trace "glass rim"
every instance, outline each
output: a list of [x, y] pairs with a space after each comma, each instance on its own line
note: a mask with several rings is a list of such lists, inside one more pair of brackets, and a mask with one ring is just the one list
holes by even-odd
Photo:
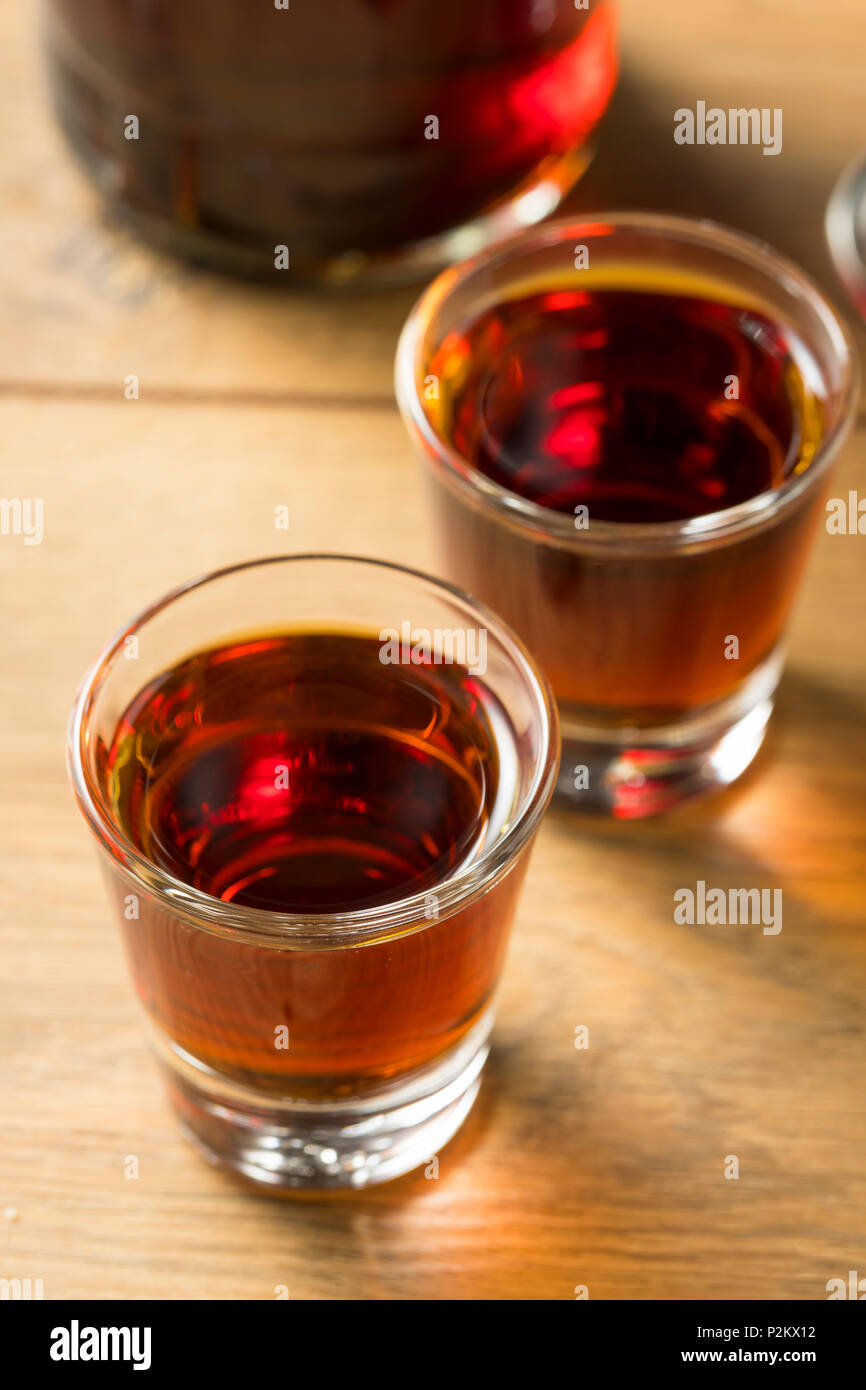
[[866, 200], [866, 155], [861, 154], [845, 167], [832, 192], [825, 214], [825, 234], [835, 269], [852, 305], [862, 318], [866, 318], [866, 259], [857, 237], [858, 217]]
[[[553, 793], [559, 764], [558, 714], [549, 682], [520, 638], [491, 609], [455, 585], [416, 569], [381, 559], [330, 552], [307, 552], [263, 557], [221, 567], [178, 585], [135, 615], [105, 645], [87, 669], [76, 693], [68, 725], [67, 767], [75, 799], [96, 840], [133, 882], [147, 888], [171, 914], [199, 929], [260, 945], [288, 949], [337, 949], [429, 929], [490, 889], [508, 871], [537, 828]], [[532, 781], [506, 830], [469, 865], [421, 893], [413, 893], [381, 905], [329, 913], [285, 913], [224, 902], [170, 874], [140, 853], [113, 819], [88, 764], [88, 717], [128, 638], [188, 594], [214, 582], [253, 569], [312, 562], [376, 568], [404, 576], [458, 602], [499, 641], [529, 694], [540, 724], [542, 740]], [[438, 912], [433, 922], [424, 913], [431, 893], [435, 893]]]
[[[849, 432], [859, 383], [858, 361], [851, 332], [822, 289], [806, 272], [766, 242], [713, 220], [641, 211], [590, 212], [559, 218], [488, 247], [459, 265], [445, 269], [423, 291], [410, 312], [400, 336], [395, 361], [395, 395], [409, 435], [423, 445], [424, 455], [468, 503], [494, 513], [498, 519], [547, 543], [574, 550], [668, 550], [728, 539], [766, 522], [813, 487], [823, 477]], [[436, 433], [424, 410], [416, 384], [427, 327], [456, 290], [487, 269], [506, 264], [517, 255], [597, 232], [603, 227], [607, 233], [622, 228], [721, 251], [757, 271], [796, 298], [806, 300], [832, 340], [843, 370], [838, 416], [824, 436], [807, 470], [776, 487], [727, 508], [678, 521], [642, 523], [593, 521], [587, 529], [576, 529], [571, 513], [558, 512], [510, 491], [476, 469]]]

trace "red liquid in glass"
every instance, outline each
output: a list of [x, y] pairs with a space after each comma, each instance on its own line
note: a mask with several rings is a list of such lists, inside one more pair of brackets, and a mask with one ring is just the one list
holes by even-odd
[[[517, 757], [500, 709], [483, 682], [458, 665], [383, 666], [377, 639], [333, 632], [273, 634], [195, 655], [145, 688], [126, 711], [102, 760], [104, 791], [120, 828], [144, 856], [167, 873], [226, 903], [285, 913], [330, 913], [373, 907], [415, 894], [429, 895], [404, 934], [341, 949], [274, 949], [196, 929], [155, 899], [142, 895], [137, 918], [123, 910], [130, 886], [120, 875], [114, 880], [138, 993], [175, 1045], [206, 1066], [263, 1090], [320, 1099], [347, 1093], [426, 1063], [457, 1042], [485, 1010], [499, 972], [522, 870], [517, 867], [486, 894], [438, 921], [436, 889], [500, 833], [510, 808], [498, 798], [502, 760]], [[289, 1029], [289, 1050], [273, 1047], [277, 1027]]]
[[[787, 620], [821, 502], [819, 491], [808, 492], [773, 522], [715, 544], [630, 541], [633, 525], [683, 522], [747, 502], [808, 468], [823, 435], [824, 409], [811, 384], [822, 377], [790, 327], [749, 306], [701, 297], [684, 281], [682, 293], [632, 286], [583, 290], [571, 282], [516, 296], [450, 332], [424, 369], [438, 381], [438, 398], [424, 400], [435, 431], [481, 475], [546, 509], [575, 516], [574, 535], [557, 544], [530, 527], [509, 523], [487, 505], [472, 506], [439, 470], [428, 474], [449, 576], [492, 606], [521, 634], [548, 673], [564, 717], [574, 725], [639, 728], [667, 723], [728, 696], [774, 651]], [[606, 548], [591, 545], [594, 524], [622, 523], [620, 539]], [[725, 655], [729, 635], [738, 638], [738, 659]]]
[[802, 425], [796, 401], [803, 391], [790, 348], [780, 328], [755, 311], [691, 296], [624, 290], [562, 291], [520, 298], [498, 306], [471, 324], [457, 343], [452, 340], [430, 367], [446, 381], [460, 377], [438, 426], [464, 458], [501, 485], [545, 507], [570, 513], [585, 504], [592, 520], [638, 523], [681, 520], [733, 506], [781, 483], [801, 455]]
[[[377, 256], [447, 232], [554, 170], [557, 162], [586, 145], [611, 96], [617, 73], [614, 9], [609, 0], [591, 0], [587, 10], [568, 0], [408, 0], [292, 0], [287, 10], [238, 0], [187, 0], [170, 5], [147, 0], [50, 0], [47, 39], [58, 115], [73, 144], [123, 208], [137, 215], [141, 227], [170, 237], [187, 252], [235, 257], [240, 267], [274, 272], [275, 245], [288, 246], [293, 266], [355, 251]], [[139, 139], [125, 138], [127, 115], [140, 117]]]

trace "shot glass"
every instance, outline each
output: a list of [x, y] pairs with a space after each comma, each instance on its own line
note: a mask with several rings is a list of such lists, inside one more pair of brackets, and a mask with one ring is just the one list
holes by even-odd
[[500, 620], [454, 588], [393, 564], [339, 556], [299, 554], [227, 568], [177, 589], [135, 618], [102, 652], [84, 679], [72, 713], [68, 753], [74, 796], [95, 837], [135, 984], [182, 1128], [212, 1162], [273, 1189], [357, 1187], [395, 1177], [430, 1159], [455, 1132], [474, 1102], [488, 1050], [495, 992], [530, 847], [556, 781], [558, 744], [555, 702], [526, 649]]
[[712, 223], [630, 212], [555, 223], [513, 239], [441, 274], [420, 297], [401, 335], [396, 364], [397, 400], [426, 478], [444, 574], [503, 613], [547, 671], [559, 705], [563, 744], [559, 791], [584, 809], [625, 818], [652, 814], [738, 778], [754, 757], [764, 736], [783, 662], [785, 630], [821, 509], [830, 467], [852, 419], [858, 376], [849, 334], [817, 287], [798, 268], [764, 244]]
[[835, 268], [851, 302], [862, 319], [866, 322], [866, 155], [862, 155], [843, 171], [832, 193], [825, 216], [825, 232]]

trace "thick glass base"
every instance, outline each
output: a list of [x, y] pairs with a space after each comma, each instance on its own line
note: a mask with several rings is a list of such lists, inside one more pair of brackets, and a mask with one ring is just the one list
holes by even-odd
[[162, 1042], [159, 1051], [169, 1093], [185, 1134], [211, 1163], [271, 1190], [358, 1188], [396, 1178], [431, 1160], [458, 1130], [478, 1094], [493, 1016], [489, 1009], [457, 1047], [429, 1067], [365, 1095], [333, 1103], [314, 1103], [265, 1097], [207, 1070], [179, 1049]]
[[443, 268], [474, 256], [486, 246], [514, 235], [551, 215], [583, 175], [593, 158], [595, 146], [587, 144], [564, 155], [551, 158], [511, 196], [472, 220], [438, 235], [406, 245], [393, 252], [371, 255], [358, 251], [349, 251], [321, 262], [312, 262], [298, 266], [298, 278], [334, 288], [377, 288], [424, 281]]
[[738, 778], [751, 763], [763, 742], [783, 661], [782, 653], [776, 650], [731, 697], [667, 725], [636, 727], [594, 727], [569, 716], [569, 710], [561, 707], [562, 755], [557, 793], [581, 810], [622, 819], [647, 817], [665, 812], [688, 800], [725, 787]]

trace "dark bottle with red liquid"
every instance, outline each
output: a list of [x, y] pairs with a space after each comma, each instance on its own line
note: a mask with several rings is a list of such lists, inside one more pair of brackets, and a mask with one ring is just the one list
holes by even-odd
[[[433, 7], [421, 0], [294, 0], [284, 9], [236, 0], [50, 0], [47, 39], [57, 110], [72, 143], [114, 198], [146, 230], [186, 252], [239, 270], [273, 273], [276, 246], [287, 247], [292, 268], [326, 267], [338, 260], [341, 273], [446, 238], [451, 231], [540, 184], [537, 206], [524, 205], [516, 227], [547, 213], [585, 166], [589, 139], [611, 96], [616, 74], [613, 0], [485, 0], [442, 0]], [[130, 139], [129, 116], [139, 123]]]

